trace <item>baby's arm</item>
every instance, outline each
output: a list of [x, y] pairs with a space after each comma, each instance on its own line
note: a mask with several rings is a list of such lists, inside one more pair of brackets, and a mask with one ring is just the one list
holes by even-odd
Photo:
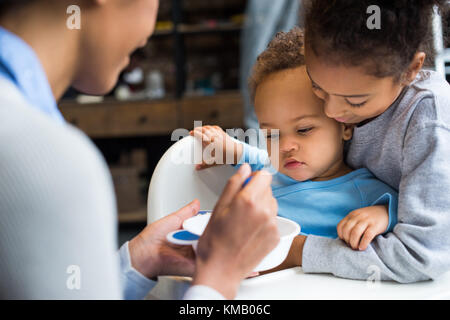
[[341, 220], [337, 226], [337, 231], [339, 238], [346, 242], [353, 250], [365, 250], [374, 238], [378, 235], [386, 232], [389, 222], [389, 209], [387, 204], [385, 205], [378, 205], [366, 207], [355, 210], [350, 213], [342, 220]]
[[196, 166], [197, 170], [203, 169], [221, 164], [227, 164], [236, 165], [237, 169], [241, 164], [246, 163], [250, 164], [252, 171], [257, 171], [263, 169], [271, 170], [266, 166], [270, 166], [270, 160], [267, 151], [240, 141], [232, 137], [225, 132], [218, 126], [204, 126], [195, 128], [195, 129], [189, 133], [196, 138], [201, 139], [203, 148], [202, 157], [202, 163]]
[[[239, 143], [230, 137], [223, 129], [218, 126], [203, 126], [201, 127], [197, 127], [189, 133], [189, 134], [202, 140], [203, 150], [208, 146], [212, 147], [213, 149], [212, 159], [206, 159], [202, 156], [202, 164], [197, 164], [196, 169], [201, 170], [213, 166], [221, 164], [237, 164], [243, 153], [243, 147], [241, 143]], [[219, 160], [217, 155], [216, 157], [215, 151], [221, 151], [222, 155]]]

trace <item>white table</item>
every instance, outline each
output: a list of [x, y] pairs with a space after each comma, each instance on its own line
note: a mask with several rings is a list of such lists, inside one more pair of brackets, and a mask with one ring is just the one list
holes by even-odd
[[[352, 280], [338, 278], [331, 275], [319, 274], [306, 274], [298, 267], [244, 280], [235, 299], [262, 300], [281, 300], [342, 299], [370, 300], [385, 299], [389, 300], [402, 299], [450, 299], [450, 273], [445, 274], [437, 280], [408, 284], [402, 284], [384, 281], [380, 282]], [[160, 277], [158, 284], [150, 293], [150, 297], [154, 299], [181, 299], [184, 293], [190, 285], [191, 278], [181, 277]]]
[[[371, 299], [438, 299], [443, 298], [450, 299], [450, 273], [437, 280], [411, 284], [402, 284], [391, 282], [373, 282], [342, 279], [330, 275], [318, 274], [304, 274], [301, 268], [294, 268], [265, 275], [255, 278], [244, 280], [238, 293], [237, 299]], [[148, 223], [151, 223], [184, 206], [195, 198], [199, 199], [203, 209], [213, 209], [228, 179], [235, 173], [235, 169], [230, 166], [219, 166], [200, 171], [195, 170], [195, 166], [192, 160], [195, 150], [202, 150], [201, 143], [193, 137], [189, 136], [175, 143], [162, 157], [154, 171], [151, 181], [148, 194]], [[161, 277], [159, 283], [149, 294], [149, 298], [168, 299], [180, 299], [191, 283], [189, 278]]]

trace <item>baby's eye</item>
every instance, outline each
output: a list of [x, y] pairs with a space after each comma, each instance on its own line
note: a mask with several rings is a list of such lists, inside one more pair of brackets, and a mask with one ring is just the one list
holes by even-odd
[[313, 129], [311, 126], [310, 128], [300, 129], [297, 130], [297, 132], [301, 134], [305, 134], [312, 130]]

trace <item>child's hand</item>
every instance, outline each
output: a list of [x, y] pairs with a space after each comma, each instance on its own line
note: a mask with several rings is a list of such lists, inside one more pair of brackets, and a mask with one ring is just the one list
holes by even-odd
[[[218, 126], [203, 126], [201, 127], [197, 127], [189, 133], [194, 137], [201, 138], [202, 142], [203, 148], [212, 144], [212, 153], [210, 156], [214, 159], [205, 159], [205, 155], [202, 156], [202, 164], [198, 164], [196, 167], [197, 170], [201, 170], [207, 168], [221, 164], [236, 164], [242, 153], [243, 146], [235, 141]], [[222, 151], [222, 158], [217, 160], [215, 153], [216, 149]]]
[[389, 219], [388, 205], [378, 205], [358, 209], [353, 211], [347, 215], [344, 219], [340, 221], [337, 227], [337, 230], [339, 238], [346, 242], [353, 250], [365, 250], [373, 239], [378, 235], [384, 233], [388, 227]]

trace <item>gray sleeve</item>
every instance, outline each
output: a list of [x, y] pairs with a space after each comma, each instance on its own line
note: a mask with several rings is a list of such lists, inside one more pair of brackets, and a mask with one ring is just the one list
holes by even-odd
[[116, 207], [111, 178], [103, 158], [90, 141], [80, 132], [68, 126], [55, 124], [40, 114], [16, 107], [12, 109], [0, 108], [0, 299], [122, 299], [117, 244]]
[[436, 278], [450, 269], [450, 165], [450, 128], [448, 124], [437, 120], [431, 108], [426, 105], [434, 101], [428, 98], [420, 107], [418, 112], [412, 116], [405, 138], [403, 149], [402, 176], [399, 188], [398, 223], [392, 232], [377, 236], [365, 252], [354, 251], [339, 240], [310, 236], [306, 240], [303, 253], [303, 271], [313, 273], [331, 273], [340, 277], [355, 279], [367, 279], [377, 270], [381, 280], [391, 280], [406, 283]]

